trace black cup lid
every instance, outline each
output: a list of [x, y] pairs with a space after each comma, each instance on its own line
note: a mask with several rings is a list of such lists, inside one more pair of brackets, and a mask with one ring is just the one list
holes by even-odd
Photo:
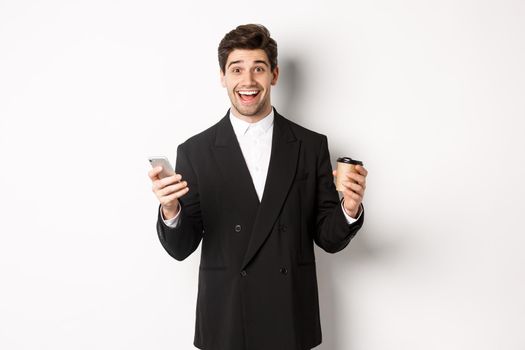
[[348, 164], [359, 165], [363, 165], [362, 161], [351, 159], [353, 158], [347, 157], [341, 157], [337, 159], [337, 162], [340, 162]]

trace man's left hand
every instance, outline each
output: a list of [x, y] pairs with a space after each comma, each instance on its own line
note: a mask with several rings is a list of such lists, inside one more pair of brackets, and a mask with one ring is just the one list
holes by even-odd
[[[359, 212], [361, 203], [363, 199], [366, 187], [366, 177], [368, 172], [363, 166], [357, 165], [355, 167], [355, 172], [351, 172], [347, 174], [345, 179], [343, 179], [342, 183], [345, 189], [342, 191], [344, 203], [344, 208], [347, 214], [354, 219], [358, 217]], [[334, 170], [332, 175], [337, 176], [337, 172], [338, 171]]]

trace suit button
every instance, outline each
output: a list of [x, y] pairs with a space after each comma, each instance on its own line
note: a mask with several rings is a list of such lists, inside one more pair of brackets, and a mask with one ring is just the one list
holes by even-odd
[[235, 232], [240, 232], [241, 230], [241, 225], [237, 224], [235, 227]]
[[240, 273], [242, 277], [243, 277], [247, 276], [247, 272], [244, 270], [243, 269]]
[[283, 274], [287, 274], [287, 269], [284, 267], [283, 266], [280, 270], [281, 273]]
[[279, 228], [281, 232], [285, 232], [287, 228], [286, 225], [282, 224]]

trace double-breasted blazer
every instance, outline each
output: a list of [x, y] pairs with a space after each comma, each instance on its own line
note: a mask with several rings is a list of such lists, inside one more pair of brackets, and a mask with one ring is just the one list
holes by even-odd
[[314, 242], [325, 251], [335, 253], [345, 248], [363, 224], [364, 212], [354, 224], [347, 224], [334, 183], [326, 136], [313, 132], [290, 121], [275, 111], [270, 162], [263, 195], [260, 203], [228, 114], [212, 127], [188, 139], [177, 147], [176, 171], [188, 182], [189, 192], [179, 200], [182, 208], [177, 228], [166, 227], [159, 213], [157, 225], [158, 236], [165, 250], [174, 258], [181, 261], [193, 253], [202, 241], [198, 283], [194, 344], [197, 348], [209, 350], [303, 350], [312, 348], [322, 342], [314, 248]]

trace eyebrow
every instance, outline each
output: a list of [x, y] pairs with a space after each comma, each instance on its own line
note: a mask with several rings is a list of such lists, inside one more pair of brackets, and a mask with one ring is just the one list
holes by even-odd
[[[239, 63], [243, 63], [245, 61], [241, 60], [235, 60], [237, 61], [233, 61], [228, 64], [227, 68], [229, 68], [231, 65]], [[268, 67], [269, 66], [267, 62], [263, 60], [257, 60], [253, 62], [256, 63], [263, 64]]]

